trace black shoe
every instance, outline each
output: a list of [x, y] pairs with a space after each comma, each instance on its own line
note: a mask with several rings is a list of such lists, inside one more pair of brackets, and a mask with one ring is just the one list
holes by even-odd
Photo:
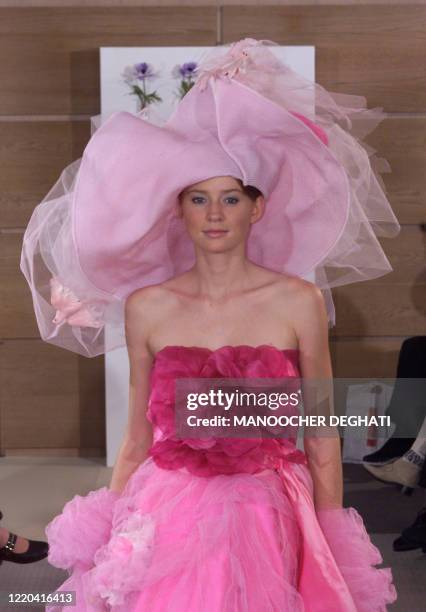
[[17, 535], [9, 531], [9, 537], [5, 546], [0, 549], [0, 564], [4, 561], [9, 561], [22, 564], [36, 562], [48, 556], [48, 543], [43, 541], [29, 540], [29, 546], [26, 552], [18, 553], [13, 552], [17, 539]]
[[420, 547], [426, 554], [426, 506], [418, 513], [413, 525], [403, 530], [400, 537], [393, 542], [393, 549], [398, 552], [401, 551], [414, 550]]
[[408, 539], [403, 536], [399, 536], [393, 543], [393, 550], [397, 552], [410, 551], [420, 548], [422, 549], [422, 552], [426, 553], [426, 545], [423, 546], [417, 542], [412, 541]]
[[387, 441], [380, 449], [370, 454], [368, 454], [363, 457], [363, 461], [369, 463], [375, 463], [379, 464], [388, 462], [401, 457], [404, 453], [410, 449], [416, 438], [402, 438], [390, 437]]

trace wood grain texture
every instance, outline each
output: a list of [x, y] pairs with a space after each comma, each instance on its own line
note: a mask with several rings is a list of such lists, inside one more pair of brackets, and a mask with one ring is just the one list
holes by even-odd
[[[81, 155], [90, 135], [89, 116], [99, 112], [99, 46], [211, 45], [216, 43], [216, 8], [175, 8], [172, 14], [169, 8], [80, 8], [12, 8], [0, 9], [0, 49], [5, 59], [0, 70], [3, 87], [0, 96], [0, 162], [2, 169], [2, 186], [0, 198], [0, 331], [2, 358], [2, 386], [11, 377], [11, 385], [0, 396], [2, 450], [10, 453], [50, 451], [55, 454], [105, 454], [105, 418], [104, 357], [86, 359], [41, 341], [35, 320], [30, 293], [19, 267], [23, 231], [35, 207], [58, 179], [63, 168]], [[55, 381], [50, 389], [52, 376]]]
[[59, 178], [63, 168], [81, 156], [90, 136], [90, 120], [75, 121], [0, 122], [0, 166], [2, 170], [2, 187], [0, 194], [1, 228], [23, 228], [27, 225], [33, 210]]
[[0, 64], [0, 114], [97, 114], [99, 110], [99, 47], [178, 45], [214, 45], [216, 41], [216, 9], [212, 7], [147, 8], [139, 7], [111, 7], [107, 9], [100, 7], [58, 7], [54, 8], [0, 8], [0, 55], [8, 60]]
[[334, 289], [333, 293], [337, 315], [334, 334], [338, 336], [353, 336], [361, 338], [373, 336], [393, 336], [402, 332], [408, 336], [425, 334], [426, 308], [426, 272], [425, 268], [426, 234], [417, 226], [402, 226], [401, 234], [393, 239], [382, 239], [381, 243], [394, 270], [382, 277], [366, 282], [360, 282]]
[[44, 342], [39, 339], [15, 339], [5, 340], [0, 344], [1, 421], [2, 426], [1, 449], [7, 453], [14, 450], [21, 452], [28, 451], [36, 453], [41, 449], [49, 449], [56, 453], [57, 449], [64, 449], [65, 455], [104, 455], [105, 448], [104, 382], [103, 357], [87, 359]]
[[33, 309], [30, 289], [27, 284], [25, 278], [20, 270], [19, 265], [23, 233], [21, 231], [12, 233], [0, 233], [0, 335], [1, 339], [26, 338], [38, 338], [39, 334]]
[[408, 114], [404, 116], [390, 116], [384, 121], [365, 139], [369, 145], [375, 148], [379, 157], [384, 157], [389, 163], [391, 167], [391, 172], [382, 174], [387, 194], [395, 214], [401, 224], [417, 224], [426, 223], [426, 174], [424, 170], [426, 166], [426, 115]]
[[376, 336], [370, 338], [336, 339], [330, 343], [334, 381], [333, 395], [334, 405], [334, 413], [340, 415], [346, 414], [347, 404], [347, 394], [350, 386], [364, 384], [372, 380], [391, 386], [395, 384], [399, 352], [404, 338], [385, 338]]
[[[220, 7], [232, 5], [243, 6], [258, 6], [267, 7], [272, 5], [277, 6], [305, 5], [312, 6], [330, 5], [334, 6], [339, 5], [395, 5], [408, 4], [403, 0], [243, 0], [200, 0], [19, 0], [19, 6], [24, 7], [61, 7], [65, 6], [74, 7], [91, 7], [146, 6], [164, 6], [168, 7], [183, 6], [215, 6]], [[0, 0], [0, 7], [16, 7], [18, 0]], [[419, 5], [426, 4], [426, 0], [408, 0], [409, 5]]]
[[89, 456], [101, 454], [105, 455], [106, 442], [105, 401], [105, 360], [103, 355], [93, 358], [86, 358], [78, 355], [79, 404], [79, 447], [81, 456]]
[[398, 5], [384, 7], [379, 5], [317, 6], [274, 6], [262, 7], [248, 6], [242, 11], [239, 7], [225, 6], [222, 10], [223, 25], [222, 42], [227, 43], [249, 36], [261, 39], [270, 39], [280, 44], [293, 45], [316, 45], [316, 80], [329, 90], [367, 96], [369, 106], [382, 106], [386, 111], [399, 112], [413, 112], [426, 110], [426, 81], [424, 77], [424, 58], [426, 33], [426, 5]]
[[396, 376], [399, 352], [405, 337], [387, 337], [373, 336], [369, 338], [337, 338], [332, 340], [330, 344], [334, 377], [343, 378], [392, 378]]
[[79, 430], [79, 407], [78, 356], [50, 345], [38, 340], [20, 340], [4, 341], [0, 347], [0, 371], [2, 391], [2, 448], [53, 447], [78, 448], [80, 443]]

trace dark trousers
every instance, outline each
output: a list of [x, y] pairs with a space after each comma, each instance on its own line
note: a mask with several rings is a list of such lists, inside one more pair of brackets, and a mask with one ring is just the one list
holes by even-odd
[[[426, 336], [415, 336], [404, 340], [399, 354], [395, 384], [391, 399], [386, 412], [396, 426], [393, 437], [416, 438], [426, 416]], [[426, 461], [421, 474], [419, 485], [426, 488]], [[404, 383], [403, 379], [420, 379]]]

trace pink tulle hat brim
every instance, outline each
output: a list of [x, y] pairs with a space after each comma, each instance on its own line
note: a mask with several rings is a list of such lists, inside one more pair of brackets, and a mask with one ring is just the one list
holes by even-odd
[[275, 42], [247, 38], [227, 46], [217, 46], [198, 66], [196, 80], [167, 121], [157, 116], [152, 104], [136, 116], [120, 111], [107, 118], [100, 115], [91, 119], [94, 132], [81, 158], [67, 166], [49, 192], [34, 209], [23, 238], [20, 266], [31, 291], [35, 315], [42, 339], [85, 356], [95, 356], [126, 345], [124, 299], [136, 289], [168, 280], [195, 265], [194, 244], [176, 210], [178, 194], [189, 185], [218, 176], [231, 176], [260, 189], [266, 200], [264, 215], [251, 225], [245, 252], [254, 263], [283, 274], [299, 276], [315, 283], [323, 291], [329, 324], [336, 324], [331, 288], [374, 279], [392, 271], [392, 267], [377, 237], [395, 238], [401, 227], [391, 207], [381, 173], [390, 171], [390, 165], [363, 139], [387, 117], [382, 108], [368, 108], [364, 96], [331, 92], [295, 72], [272, 53]]
[[194, 248], [181, 219], [177, 219], [175, 206], [179, 192], [188, 186], [215, 176], [232, 176], [260, 189], [266, 198], [265, 212], [261, 220], [251, 226], [247, 255], [254, 262], [269, 268], [303, 276], [313, 269], [333, 247], [343, 230], [348, 214], [350, 195], [346, 173], [326, 144], [324, 131], [299, 114], [290, 112], [236, 80], [210, 79], [204, 91], [192, 88], [165, 125], [159, 127], [127, 112], [115, 112], [96, 132], [85, 149], [75, 188], [73, 203], [73, 235], [81, 269], [91, 283], [101, 290], [123, 298], [139, 285], [158, 282], [188, 269], [194, 262]]

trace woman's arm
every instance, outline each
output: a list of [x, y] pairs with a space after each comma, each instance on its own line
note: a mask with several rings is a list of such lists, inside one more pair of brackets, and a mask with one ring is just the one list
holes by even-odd
[[[373, 544], [369, 538], [362, 518], [354, 507], [343, 507], [343, 484], [340, 439], [336, 428], [330, 428], [327, 432], [321, 427], [319, 433], [316, 437], [305, 434], [305, 449], [314, 486], [314, 503], [319, 527], [327, 543], [330, 552], [344, 580], [341, 585], [342, 593], [349, 591], [350, 595], [342, 595], [351, 610], [387, 610], [386, 604], [395, 602], [396, 593], [390, 568], [379, 568], [372, 567], [383, 561], [380, 552]], [[332, 369], [328, 343], [328, 324], [326, 310], [322, 294], [316, 286], [307, 286], [301, 290], [302, 296], [298, 297], [297, 326], [301, 352], [301, 374], [308, 379], [308, 386], [316, 387], [315, 382], [319, 379], [330, 382], [327, 386], [332, 388]], [[323, 409], [316, 410], [317, 406], [313, 400], [308, 407], [308, 412], [327, 412]], [[328, 412], [333, 410], [332, 397]], [[324, 559], [328, 556], [324, 547]]]
[[150, 376], [153, 359], [148, 346], [148, 321], [150, 308], [148, 296], [148, 288], [136, 290], [126, 299], [125, 308], [125, 328], [130, 370], [129, 379], [129, 405], [127, 426], [114, 468], [110, 485], [110, 489], [121, 493], [131, 475], [135, 470], [146, 458], [153, 439], [152, 426], [146, 415], [150, 390]]
[[[297, 299], [297, 308], [296, 331], [299, 343], [303, 398], [306, 414], [318, 414], [325, 415], [334, 414], [333, 395], [333, 377], [328, 337], [328, 318], [323, 296], [319, 288], [313, 284], [307, 282], [303, 286]], [[343, 507], [343, 480], [340, 439], [337, 428], [321, 426], [317, 429], [305, 427], [304, 446], [314, 486], [314, 503], [317, 511], [326, 508]]]

